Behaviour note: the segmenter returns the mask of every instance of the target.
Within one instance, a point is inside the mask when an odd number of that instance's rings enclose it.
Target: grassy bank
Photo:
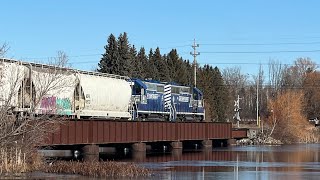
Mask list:
[[[49,164],[45,163],[43,159],[35,152],[31,157],[30,155],[27,157],[25,153],[18,148],[0,148],[0,175],[18,175],[24,173],[36,171],[40,171],[50,173],[58,173],[75,174],[93,177],[137,177],[148,176],[151,174],[149,170],[132,163],[116,162],[111,161],[103,162],[87,162],[65,161],[57,161],[53,163]]]
[[[31,153],[23,153],[26,152],[22,149],[17,147],[18,148],[0,148],[0,175],[5,174],[18,174],[35,171],[39,170],[43,165],[43,158],[35,151]]]
[[[43,167],[42,171],[50,173],[57,173],[76,174],[93,177],[133,177],[150,176],[151,174],[149,170],[132,163],[116,162],[111,161],[101,162],[87,162],[67,161],[58,161],[51,164],[47,165]]]

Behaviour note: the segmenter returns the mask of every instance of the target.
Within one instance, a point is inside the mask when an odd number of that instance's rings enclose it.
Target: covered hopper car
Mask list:
[[[71,116],[79,118],[99,118],[122,119],[130,119],[131,115],[128,110],[131,97],[131,88],[127,77],[109,74],[76,70],[41,64],[24,62],[6,59],[0,59],[0,106],[15,114],[32,114],[38,116],[46,114]]]

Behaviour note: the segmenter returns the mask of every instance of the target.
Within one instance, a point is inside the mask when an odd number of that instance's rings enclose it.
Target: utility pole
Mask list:
[[[256,115],[257,121],[257,125],[260,129],[260,125],[259,110],[259,87],[260,75],[259,73],[257,80],[257,88],[256,92],[257,90],[256,103]]]
[[[239,96],[238,94],[237,100],[234,101],[234,105],[235,109],[234,108],[235,115],[233,116],[233,120],[234,118],[237,122],[237,126],[239,129],[240,125],[239,122],[241,121],[240,114],[240,109],[241,111],[240,104],[240,99],[243,99],[239,97]]]
[[[199,44],[196,44],[196,40],[194,38],[194,42],[192,46],[193,50],[194,51],[189,53],[194,57],[194,63],[193,61],[194,65],[194,87],[196,87],[196,73],[197,67],[196,56],[200,55],[200,53],[196,51],[196,48],[199,47]]]

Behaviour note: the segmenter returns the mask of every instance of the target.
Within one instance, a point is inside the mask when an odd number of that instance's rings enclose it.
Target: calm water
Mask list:
[[[153,176],[146,179],[235,179],[288,179],[292,180],[301,179],[320,179],[320,144],[300,144],[298,145],[268,146],[251,146],[220,148],[215,148],[211,151],[187,151],[183,152],[148,154],[146,157],[141,154],[137,154],[134,156],[119,158],[123,161],[134,161],[141,165],[154,170]],[[37,173],[29,176],[29,178],[52,179],[94,179],[85,177]]]
[[[179,155],[168,155],[147,157],[144,162],[140,162],[142,166],[158,170],[162,170],[161,173],[155,174],[154,178],[163,179],[248,179],[288,179],[292,180],[301,179],[320,179],[320,144],[300,144],[298,145],[268,146],[254,146],[232,147],[221,149],[213,149],[213,151],[193,152],[184,152],[179,158]]]

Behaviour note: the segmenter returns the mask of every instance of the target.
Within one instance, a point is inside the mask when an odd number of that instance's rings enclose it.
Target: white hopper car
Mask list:
[[[67,68],[62,68],[49,65],[16,61],[8,59],[0,59],[0,106],[5,109],[14,114],[32,114],[38,116],[47,114],[54,115],[65,115],[80,118],[94,118],[123,119],[131,119],[129,109],[131,94],[131,88],[127,77],[109,74],[76,70]]]

